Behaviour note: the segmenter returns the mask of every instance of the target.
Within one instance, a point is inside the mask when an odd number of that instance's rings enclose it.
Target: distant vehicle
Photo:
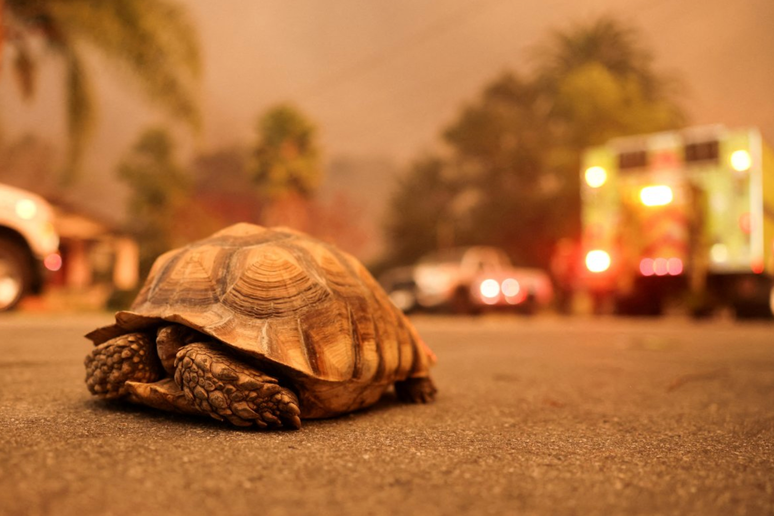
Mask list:
[[[701,126],[674,131],[614,139],[601,146],[587,149],[583,156],[582,181],[582,242],[586,262],[580,286],[601,306],[613,306],[620,313],[659,314],[669,299],[685,302],[696,316],[720,306],[730,306],[738,317],[769,315],[774,302],[772,279],[774,275],[774,153],[756,129],[728,129],[722,126]]]
[[[416,284],[414,280],[414,266],[404,266],[390,269],[379,276],[379,282],[387,293],[394,304],[405,313],[409,313],[417,308],[416,289]]]
[[[488,306],[515,307],[528,311],[550,304],[553,296],[552,284],[546,272],[535,268],[513,267],[506,253],[499,248],[488,246],[474,246],[449,249],[429,254],[420,260],[414,270],[417,304],[424,308],[446,307],[457,313],[477,312]]]
[[[28,191],[0,184],[0,312],[13,309],[26,294],[39,293],[44,285],[45,269],[58,270],[62,264],[58,252],[59,238],[53,224],[53,209],[43,198]]]

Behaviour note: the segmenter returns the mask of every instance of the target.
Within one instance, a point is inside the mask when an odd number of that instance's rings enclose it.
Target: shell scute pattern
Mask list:
[[[429,363],[421,339],[363,266],[355,259],[331,246],[295,232],[267,229],[247,224],[238,224],[215,234],[211,237],[159,257],[145,285],[130,311],[117,314],[118,325],[127,329],[153,324],[160,319],[187,325],[238,349],[310,378],[333,382],[353,381],[385,384],[427,370]]]
[[[338,339],[351,342],[353,357],[351,372],[352,378],[373,378],[379,369],[384,370],[380,351],[376,337],[376,326],[372,313],[374,304],[369,301],[369,292],[344,256],[325,245],[315,245],[312,241],[302,240],[297,243],[311,254],[323,272],[328,288],[346,303],[348,312],[346,318],[340,319],[348,322],[348,326],[339,328]]]
[[[179,253],[171,258],[167,266],[158,274],[149,294],[155,301],[169,305],[207,308],[218,302],[218,278],[212,273],[222,268],[223,256],[222,250],[213,246],[208,246],[194,249],[186,253]]]
[[[277,246],[272,247],[258,246],[237,251],[232,258],[232,282],[223,294],[221,301],[237,313],[262,319],[267,318],[293,316],[315,304],[325,301],[330,294],[326,287],[313,279],[292,254]]]

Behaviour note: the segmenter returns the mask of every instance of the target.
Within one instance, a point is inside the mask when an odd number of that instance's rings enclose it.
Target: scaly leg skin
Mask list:
[[[162,368],[155,351],[155,345],[147,335],[140,333],[130,333],[109,340],[95,347],[85,360],[87,386],[91,393],[105,399],[115,399],[125,396],[128,392],[126,382],[131,381],[146,383],[154,382],[162,377]]]
[[[175,361],[175,382],[180,386],[189,402],[198,408],[201,412],[219,420],[225,419],[237,426],[249,426],[254,424],[260,428],[284,427],[297,429],[301,427],[300,412],[296,395],[290,390],[279,385],[277,380],[241,362],[205,343],[194,343],[180,348]]]
[[[427,403],[435,401],[437,390],[430,376],[421,378],[409,378],[403,381],[395,382],[395,391],[399,400],[405,403]]]
[[[156,340],[156,350],[163,367],[170,377],[174,376],[175,369],[174,364],[177,353],[182,346],[197,342],[205,342],[206,336],[188,327],[178,324],[168,325],[158,329]]]

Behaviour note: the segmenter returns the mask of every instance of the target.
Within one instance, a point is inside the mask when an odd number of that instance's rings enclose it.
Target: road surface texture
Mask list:
[[[94,327],[110,322],[109,316],[54,316],[15,314],[0,317],[0,515],[314,515],[600,514],[749,515],[774,514],[774,327],[771,323],[695,322],[680,319],[644,320],[532,318],[490,316],[470,319],[418,317],[415,324],[440,359],[434,373],[441,394],[437,402],[429,406],[402,406],[390,395],[373,409],[331,420],[307,421],[300,431],[260,431],[237,429],[206,419],[178,416],[92,398],[84,387],[82,359],[91,346],[81,335]]]

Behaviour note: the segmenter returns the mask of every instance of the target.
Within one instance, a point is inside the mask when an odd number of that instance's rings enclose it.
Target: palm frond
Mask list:
[[[34,96],[36,83],[35,80],[37,70],[35,62],[30,53],[28,46],[25,44],[20,44],[16,46],[16,51],[13,62],[13,72],[23,99],[29,100]]]
[[[199,49],[194,30],[183,10],[167,0],[47,0],[48,11],[59,27],[68,34],[68,40],[80,40],[91,44],[102,53],[120,63],[128,70],[150,100],[197,129],[200,123],[200,116],[195,88],[200,72]]]
[[[83,66],[82,60],[76,52],[71,49],[66,54],[67,112],[67,121],[70,140],[68,148],[64,172],[62,179],[65,184],[76,180],[85,146],[93,131],[95,116],[95,109],[92,102],[91,87]]]

